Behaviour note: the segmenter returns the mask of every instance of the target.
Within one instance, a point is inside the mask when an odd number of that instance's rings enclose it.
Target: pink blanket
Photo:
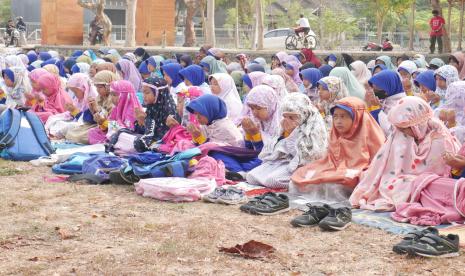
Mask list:
[[[148,197],[163,201],[178,202],[191,202],[200,200],[202,196],[211,193],[215,188],[217,186],[215,180],[197,179],[192,179],[173,177],[164,177],[160,178],[155,178],[143,179],[135,184],[135,190],[137,194],[146,197]]]
[[[220,186],[226,183],[225,172],[225,167],[224,163],[220,160],[216,160],[208,156],[204,156],[206,157],[201,158],[198,163],[195,167],[195,171],[188,178],[195,179],[215,179],[218,186]]]
[[[465,219],[462,214],[465,214],[465,178],[457,179],[447,178],[434,174],[423,174],[415,179],[411,190],[410,201],[396,205],[396,212],[391,215],[393,219],[400,222],[409,222],[416,225],[439,225],[445,223],[449,223],[456,222],[463,223]]]

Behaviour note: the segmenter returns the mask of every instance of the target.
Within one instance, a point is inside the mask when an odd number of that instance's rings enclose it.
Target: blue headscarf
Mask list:
[[[152,65],[155,69],[155,72],[154,72],[157,77],[163,78],[163,77],[160,70],[160,66],[161,62],[165,59],[161,56],[152,56],[146,60],[147,64],[148,64]]]
[[[81,50],[76,50],[76,52],[75,50],[71,56],[72,57],[76,58],[80,57],[83,53],[83,51]]]
[[[383,90],[388,96],[389,97],[404,92],[403,86],[400,78],[397,72],[395,72],[391,70],[383,70],[368,80],[369,85],[375,85],[379,88]]]
[[[40,51],[39,56],[42,61],[46,61],[52,58],[52,56],[47,52],[41,52]]]
[[[76,60],[73,58],[68,58],[63,64],[63,65],[70,73],[71,75],[71,70],[74,65],[76,64]]]
[[[434,70],[428,70],[426,71],[421,73],[416,77],[414,81],[415,85],[419,87],[420,85],[421,84],[425,86],[431,91],[436,91],[436,83]]]
[[[245,68],[247,69],[247,73],[249,73],[259,71],[265,73],[265,68],[261,65],[257,63],[251,63]]]
[[[337,57],[333,54],[328,55],[324,60],[327,62],[329,61],[333,61],[336,62],[337,61]]]
[[[377,68],[381,68],[382,72],[383,71],[388,69],[386,65],[382,64],[377,64],[379,65],[375,65],[372,69],[372,73],[374,76],[374,73]]]
[[[323,79],[323,75],[319,69],[314,68],[311,68],[300,71],[300,75],[302,80],[307,80],[312,84],[312,88],[316,88],[318,82],[322,77]]]
[[[225,102],[217,96],[209,94],[206,94],[190,102],[186,108],[190,113],[197,112],[208,119],[208,125],[210,125],[213,121],[225,118],[227,115],[227,110]]]
[[[318,70],[322,73],[323,77],[325,77],[329,76],[330,73],[333,68],[332,66],[325,64],[327,65],[323,65],[318,68]]]
[[[199,65],[200,66],[204,69],[206,68],[208,72],[209,70],[210,72],[210,65],[208,63],[204,62],[200,62]]]
[[[179,73],[182,69],[183,69],[181,65],[177,63],[172,63],[164,65],[160,68],[162,69],[162,73],[164,72],[171,78],[172,82],[172,87],[176,87],[183,81]]]
[[[64,67],[64,63],[61,59],[57,58],[51,58],[45,61],[41,64],[41,67],[43,67],[50,64],[56,65],[59,70],[59,75],[62,77],[66,77],[66,75]]]
[[[13,82],[15,81],[15,77],[14,72],[10,69],[7,68],[7,69],[2,70],[2,76],[4,79],[5,75]]]
[[[354,113],[353,109],[345,105],[341,104],[336,104],[335,106],[330,109],[331,116],[332,115],[334,115],[334,112],[336,108],[339,108],[344,110],[349,113],[352,119],[353,120],[355,116],[354,117]]]
[[[29,64],[33,63],[34,62],[38,59],[38,55],[33,51],[29,51],[27,54],[27,56],[29,60]]]
[[[242,79],[245,84],[251,89],[253,88],[253,84],[248,74],[246,74],[242,76]]]
[[[161,60],[160,65],[161,67],[168,64],[173,63],[177,63],[179,62],[175,59],[167,59],[162,61]]]
[[[141,64],[140,64],[138,69],[141,75],[142,74],[146,75],[150,74],[150,72],[147,67],[147,63],[145,62],[141,62]]]
[[[192,84],[194,86],[199,86],[205,83],[205,73],[201,67],[197,65],[191,65],[179,71],[180,76],[183,80],[185,79],[189,80]]]

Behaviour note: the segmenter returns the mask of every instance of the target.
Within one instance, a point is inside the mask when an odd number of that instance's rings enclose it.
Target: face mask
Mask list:
[[[329,65],[332,67],[335,67],[336,66],[336,62],[334,61],[329,61],[328,64]]]
[[[374,93],[377,98],[378,96],[378,99],[382,100],[387,98],[388,96],[386,92],[382,90],[374,90]]]

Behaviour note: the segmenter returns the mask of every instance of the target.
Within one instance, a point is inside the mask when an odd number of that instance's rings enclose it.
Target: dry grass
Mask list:
[[[455,275],[464,274],[463,269],[465,258],[431,260],[399,256],[391,252],[392,245],[400,238],[379,230],[353,225],[344,231],[335,233],[322,232],[317,229],[293,229],[288,222],[298,211],[271,217],[257,217],[241,213],[236,206],[223,206],[199,203],[177,204],[160,202],[137,196],[130,187],[79,185],[68,183],[43,183],[43,176],[51,173],[47,168],[32,168],[26,163],[0,162],[0,173],[5,168],[28,172],[22,175],[1,175],[0,226],[0,274],[43,275],[96,275],[177,275],[181,274],[206,275],[361,275]],[[261,260],[249,260],[219,253],[217,246],[232,246],[252,240],[257,240],[274,246],[277,250],[271,259]]]

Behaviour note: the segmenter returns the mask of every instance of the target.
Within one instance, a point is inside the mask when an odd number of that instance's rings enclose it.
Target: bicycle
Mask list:
[[[285,41],[285,45],[287,50],[297,50],[299,45],[299,43],[302,47],[301,48],[315,49],[317,44],[317,40],[315,35],[309,34],[305,34],[305,36],[298,35],[294,33],[290,33],[292,34],[289,34]]]

